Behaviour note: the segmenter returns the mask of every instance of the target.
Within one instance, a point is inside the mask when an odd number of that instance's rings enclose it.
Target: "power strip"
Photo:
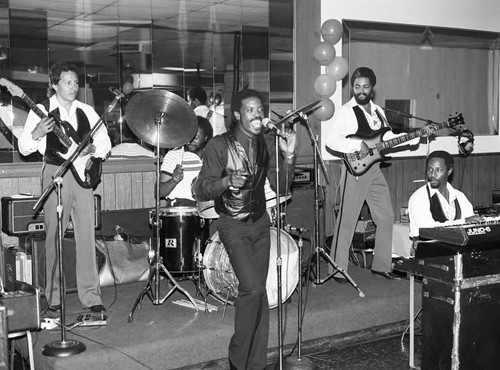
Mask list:
[[[103,315],[82,314],[77,317],[77,318],[79,326],[103,326],[107,325],[107,315],[101,314]]]

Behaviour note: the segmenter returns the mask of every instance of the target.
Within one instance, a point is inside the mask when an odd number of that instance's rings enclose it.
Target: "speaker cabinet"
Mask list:
[[[52,278],[46,276],[46,264],[45,241],[44,237],[34,236],[31,240],[32,269],[33,286],[40,289],[43,295],[45,292],[47,278]],[[76,244],[74,238],[63,238],[63,269],[66,281],[66,292],[71,293],[77,291],[76,280]]]

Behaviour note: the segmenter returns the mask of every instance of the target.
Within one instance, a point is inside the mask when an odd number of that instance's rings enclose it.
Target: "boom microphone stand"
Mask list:
[[[44,346],[42,350],[43,355],[55,357],[66,357],[81,353],[86,350],[85,345],[77,340],[66,340],[65,311],[65,282],[63,268],[63,263],[62,246],[64,229],[62,223],[62,210],[60,189],[63,180],[62,177],[65,174],[69,167],[89,142],[91,138],[104,123],[103,117],[114,109],[115,106],[123,96],[117,89],[110,89],[116,96],[103,115],[73,152],[58,169],[54,175],[53,180],[44,190],[36,203],[32,209],[37,211],[45,199],[55,187],[57,194],[57,200],[58,236],[56,243],[56,247],[58,254],[61,311],[60,321],[61,331],[61,340],[52,342]]]
[[[314,165],[315,173],[314,184],[315,182],[314,191],[314,196],[315,200],[314,207],[314,213],[315,217],[314,228],[315,260],[316,265],[315,284],[322,284],[337,273],[341,273],[359,293],[359,297],[365,297],[364,293],[363,293],[351,277],[347,273],[346,271],[339,267],[325,251],[319,239],[319,186],[318,182],[319,172],[318,159],[319,159],[327,182],[329,185],[328,175],[318,144],[318,138],[313,132],[307,116],[307,115],[299,111],[299,115],[304,123],[305,123],[309,133],[311,141],[314,147]],[[324,279],[320,279],[320,257],[323,257],[334,269],[333,273],[328,276]]]
[[[161,112],[155,117],[156,133],[156,154],[155,158],[156,162],[156,214],[154,220],[154,226],[153,245],[154,253],[152,266],[150,266],[150,272],[147,283],[136,299],[129,315],[128,322],[132,322],[134,312],[143,299],[144,295],[148,295],[154,305],[158,305],[163,304],[166,299],[177,289],[181,291],[191,302],[198,312],[198,306],[190,294],[185,289],[181,287],[162,263],[162,258],[160,254],[160,232],[161,228],[160,209],[160,130],[161,120],[165,118],[166,112]],[[160,294],[160,271],[164,272],[173,286],[170,290],[163,298],[159,298]]]

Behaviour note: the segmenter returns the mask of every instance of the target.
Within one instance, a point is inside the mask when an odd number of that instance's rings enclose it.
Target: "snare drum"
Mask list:
[[[203,257],[204,270],[203,270],[205,281],[208,287],[219,300],[233,304],[238,294],[238,285],[239,283],[230,263],[229,258],[222,243],[219,238],[218,232],[216,232],[209,241]],[[282,263],[282,302],[285,302],[291,295],[297,286],[299,279],[299,253],[297,245],[291,236],[283,230],[280,230],[280,239]],[[277,273],[276,269],[277,247],[277,233],[276,228],[271,227],[271,236],[270,261],[266,286],[269,304],[269,308],[273,308],[277,306],[278,302]]]
[[[204,235],[208,225],[199,217],[197,208],[193,207],[169,207],[161,209],[160,216],[161,223],[160,236],[160,255],[166,268],[170,272],[194,272],[198,269],[195,261],[198,250],[198,246],[205,245],[205,240]],[[156,214],[156,210],[152,210],[153,216]]]

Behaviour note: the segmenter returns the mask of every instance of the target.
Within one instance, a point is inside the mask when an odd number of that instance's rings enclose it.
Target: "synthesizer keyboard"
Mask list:
[[[460,224],[441,226],[429,228],[421,228],[419,232],[421,239],[426,239],[435,240],[459,246],[471,246],[479,244],[497,241],[500,241],[500,217],[484,217],[484,222],[467,224]]]

